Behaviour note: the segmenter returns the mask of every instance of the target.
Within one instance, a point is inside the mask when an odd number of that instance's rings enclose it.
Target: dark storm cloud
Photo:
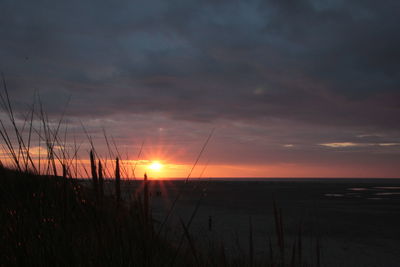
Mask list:
[[[400,51],[400,25],[398,17],[399,4],[394,0],[379,4],[374,1],[270,1],[154,1],[148,2],[118,1],[2,1],[0,19],[0,46],[1,66],[17,96],[31,97],[33,88],[38,88],[44,100],[51,103],[63,101],[68,95],[72,95],[71,113],[76,116],[103,116],[119,113],[160,113],[175,119],[195,121],[209,121],[221,118],[231,120],[257,120],[265,118],[277,118],[323,125],[354,126],[375,126],[379,128],[398,128],[400,124]]]

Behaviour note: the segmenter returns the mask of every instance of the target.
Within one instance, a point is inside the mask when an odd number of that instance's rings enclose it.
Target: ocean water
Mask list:
[[[190,230],[194,238],[201,244],[208,244],[210,240],[224,243],[227,255],[236,255],[247,252],[250,221],[253,231],[254,246],[257,257],[266,257],[268,253],[268,242],[276,237],[275,229],[274,204],[282,213],[285,237],[288,244],[296,239],[301,228],[306,253],[313,259],[317,238],[322,242],[324,266],[399,266],[400,256],[400,179],[333,179],[298,178],[274,179],[269,178],[231,179],[211,179],[191,180],[187,183],[177,180],[150,180],[151,205],[153,217],[159,224],[163,221],[173,202],[179,196],[166,228],[167,235],[179,237],[182,231],[180,221],[188,222],[193,217]],[[128,199],[141,191],[142,181],[124,181],[123,186],[124,198]],[[112,194],[113,187],[111,182],[109,189]]]

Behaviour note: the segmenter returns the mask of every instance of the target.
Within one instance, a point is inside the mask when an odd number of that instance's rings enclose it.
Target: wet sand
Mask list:
[[[273,199],[282,210],[288,251],[297,236],[301,224],[305,256],[314,261],[316,257],[316,240],[320,238],[321,248],[322,266],[400,266],[400,180],[390,179],[331,179],[327,180],[317,179],[286,180],[277,179],[266,181],[192,181],[186,184],[181,181],[150,181],[152,197],[151,205],[154,218],[161,223],[179,191],[181,195],[169,221],[168,234],[172,236],[179,236],[181,229],[178,218],[188,222],[199,200],[200,205],[189,230],[200,244],[207,244],[209,240],[216,242],[223,242],[228,255],[247,254],[249,243],[249,217],[252,222],[255,253],[257,257],[267,257],[269,237],[275,243],[275,229],[273,211]],[[123,191],[127,199],[132,193],[140,189],[140,182],[125,182]],[[211,231],[209,223],[211,217]]]

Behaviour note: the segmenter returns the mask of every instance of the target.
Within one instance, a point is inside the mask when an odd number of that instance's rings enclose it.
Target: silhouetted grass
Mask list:
[[[125,206],[115,209],[115,201],[108,197],[101,207],[97,203],[96,198],[91,190],[72,180],[67,180],[60,177],[40,176],[1,168],[0,184],[1,192],[1,253],[4,266],[41,266],[45,265],[94,266],[160,266],[165,261],[172,257],[173,248],[163,240],[155,239],[154,235],[145,232],[137,209]],[[65,188],[67,194],[60,194]]]
[[[11,125],[10,129],[0,118],[0,134],[3,140],[2,147],[6,157],[7,166],[0,165],[0,229],[1,233],[0,242],[1,266],[252,266],[307,266],[302,255],[302,236],[300,227],[297,241],[292,246],[291,255],[287,255],[287,245],[285,239],[282,212],[274,202],[274,213],[277,244],[269,243],[269,259],[257,259],[254,254],[252,221],[249,217],[249,246],[248,255],[241,255],[231,258],[226,256],[224,245],[213,242],[208,248],[198,246],[192,236],[190,227],[200,205],[203,195],[199,199],[187,224],[180,218],[182,234],[177,242],[163,238],[161,234],[181,195],[179,191],[164,219],[158,224],[152,218],[147,175],[145,175],[141,192],[130,201],[124,200],[121,194],[121,173],[127,175],[127,171],[120,162],[121,157],[116,144],[112,138],[115,152],[113,152],[104,130],[110,160],[116,158],[115,165],[107,167],[107,159],[101,158],[96,152],[92,138],[82,125],[91,148],[88,156],[90,163],[90,176],[83,163],[81,169],[91,178],[92,186],[85,186],[84,182],[78,179],[78,146],[75,141],[71,152],[66,146],[67,130],[62,141],[60,137],[60,130],[64,116],[52,127],[39,99],[38,106],[34,102],[26,116],[21,128],[17,124],[4,78],[3,79],[4,95],[0,94],[1,106]],[[40,151],[37,163],[33,160],[31,149],[32,141],[36,132],[39,145],[43,142],[46,146],[45,156],[41,156]],[[115,188],[114,195],[105,195],[104,190],[105,176],[114,178]],[[211,131],[185,181],[187,183],[214,131]],[[320,265],[320,246],[318,241],[316,249],[318,267]],[[40,122],[39,130],[33,126],[34,121]],[[61,168],[63,176],[58,176],[57,168]]]

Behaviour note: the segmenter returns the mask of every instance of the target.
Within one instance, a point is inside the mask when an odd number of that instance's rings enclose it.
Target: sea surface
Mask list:
[[[276,230],[274,208],[282,213],[287,250],[291,248],[292,243],[298,238],[300,231],[306,257],[311,261],[316,261],[316,247],[318,242],[321,248],[323,266],[400,266],[400,179],[379,179],[293,178],[239,178],[216,178],[211,179],[193,179],[186,183],[181,180],[150,180],[151,205],[152,213],[157,225],[161,225],[173,207],[163,232],[173,238],[182,236],[181,221],[190,224],[189,229],[198,244],[208,244],[218,242],[224,245],[227,255],[244,255],[248,252],[250,231],[252,234],[256,257],[268,257],[269,242],[276,243]],[[124,181],[123,186],[124,199],[128,199],[141,192],[142,181]],[[108,182],[109,194],[113,192],[112,182]]]

